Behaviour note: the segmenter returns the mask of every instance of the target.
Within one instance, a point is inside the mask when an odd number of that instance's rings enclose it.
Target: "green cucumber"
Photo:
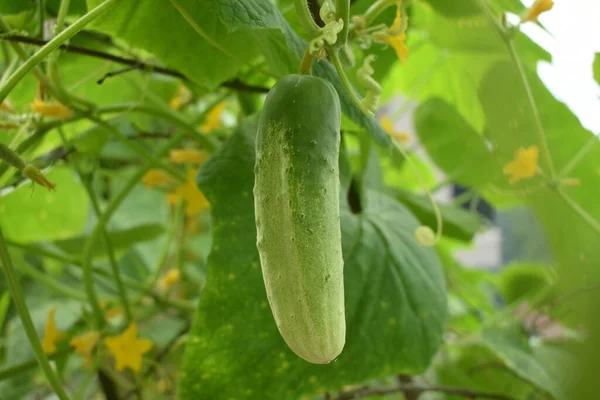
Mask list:
[[[339,169],[338,165],[341,116],[339,98],[333,86],[321,78],[303,75],[290,75],[278,81],[268,94],[260,117],[256,143],[255,181],[254,192],[257,233],[257,243],[268,300],[279,332],[292,351],[307,361],[318,364],[329,363],[341,353],[345,343],[345,320],[343,271],[339,203]]]

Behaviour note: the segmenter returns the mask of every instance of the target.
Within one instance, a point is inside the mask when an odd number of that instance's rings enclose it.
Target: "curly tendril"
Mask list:
[[[320,34],[312,40],[309,45],[309,50],[312,54],[319,52],[324,48],[325,44],[334,45],[337,41],[337,35],[343,30],[343,20],[340,18],[339,20],[335,20],[336,9],[331,0],[326,0],[321,7],[320,12],[321,19],[325,22],[325,26],[319,30]]]
[[[373,116],[378,105],[380,96],[382,89],[378,82],[372,77],[375,71],[371,64],[375,59],[375,55],[369,55],[364,59],[363,66],[357,70],[357,80],[367,91],[360,104],[361,110],[366,114]]]

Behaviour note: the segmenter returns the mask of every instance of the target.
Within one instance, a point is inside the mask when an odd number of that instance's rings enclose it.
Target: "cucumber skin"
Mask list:
[[[346,330],[344,303],[343,267],[339,205],[339,170],[338,166],[341,114],[338,95],[333,86],[323,79],[304,75],[289,75],[278,81],[268,94],[260,117],[256,142],[255,184],[254,189],[257,243],[268,300],[279,331],[290,349],[307,361],[317,364],[329,363],[339,355],[344,347]]]

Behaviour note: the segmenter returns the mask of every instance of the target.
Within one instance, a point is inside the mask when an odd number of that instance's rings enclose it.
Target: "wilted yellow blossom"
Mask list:
[[[206,161],[206,156],[203,152],[193,149],[174,149],[170,151],[169,156],[170,161],[176,164],[182,164],[186,163],[197,164],[202,164]]]
[[[407,26],[402,26],[403,15],[402,14],[402,2],[397,2],[397,10],[395,19],[392,25],[387,29],[383,31],[375,33],[373,36],[375,40],[383,42],[394,48],[399,59],[404,64],[409,57],[409,51],[405,42],[406,38],[405,29],[406,31]]]
[[[45,177],[41,171],[31,164],[26,164],[22,171],[23,176],[27,177],[32,181],[42,186],[47,188],[51,191],[55,189],[55,184],[50,181]]]
[[[100,333],[96,331],[90,331],[78,336],[71,339],[70,345],[74,347],[77,353],[83,356],[85,366],[89,366],[91,362],[91,356],[94,349],[100,337]]]
[[[55,321],[55,315],[56,309],[52,308],[49,312],[44,335],[42,342],[42,347],[45,353],[51,355],[55,353],[57,349],[56,344],[59,341],[65,338],[65,333],[57,329]]]
[[[383,129],[393,138],[399,142],[405,144],[410,142],[410,136],[408,133],[395,130],[391,118],[387,115],[383,115],[380,119],[380,123]]]
[[[223,101],[215,105],[207,114],[204,123],[200,127],[201,130],[207,133],[219,128],[222,127],[221,116],[226,106],[226,102]]]
[[[166,289],[168,289],[175,285],[175,284],[179,282],[180,276],[180,270],[176,268],[171,268],[173,269],[169,269],[159,281],[158,284],[161,288]]]
[[[30,105],[31,110],[43,116],[62,118],[61,119],[67,118],[73,115],[72,111],[69,108],[62,104],[57,102],[46,102],[36,98]]]
[[[164,171],[157,169],[150,169],[144,176],[141,181],[149,189],[151,189],[158,185],[165,183],[170,183],[174,181],[172,177]]]
[[[169,104],[170,108],[177,110],[184,104],[188,102],[191,98],[191,93],[189,89],[184,85],[180,84],[177,92],[174,97],[170,99]]]
[[[521,22],[523,23],[532,21],[536,21],[540,14],[544,12],[548,11],[553,8],[554,4],[553,0],[536,0],[534,4],[522,15]]]

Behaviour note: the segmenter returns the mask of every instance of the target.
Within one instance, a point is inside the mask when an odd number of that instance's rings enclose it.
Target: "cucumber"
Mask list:
[[[317,364],[328,364],[341,353],[345,343],[345,318],[343,272],[339,203],[339,169],[338,165],[341,116],[339,98],[333,86],[321,78],[303,75],[289,75],[278,81],[268,94],[260,116],[256,144],[255,179],[254,193],[258,248],[267,296],[279,332],[291,350],[306,361]]]

